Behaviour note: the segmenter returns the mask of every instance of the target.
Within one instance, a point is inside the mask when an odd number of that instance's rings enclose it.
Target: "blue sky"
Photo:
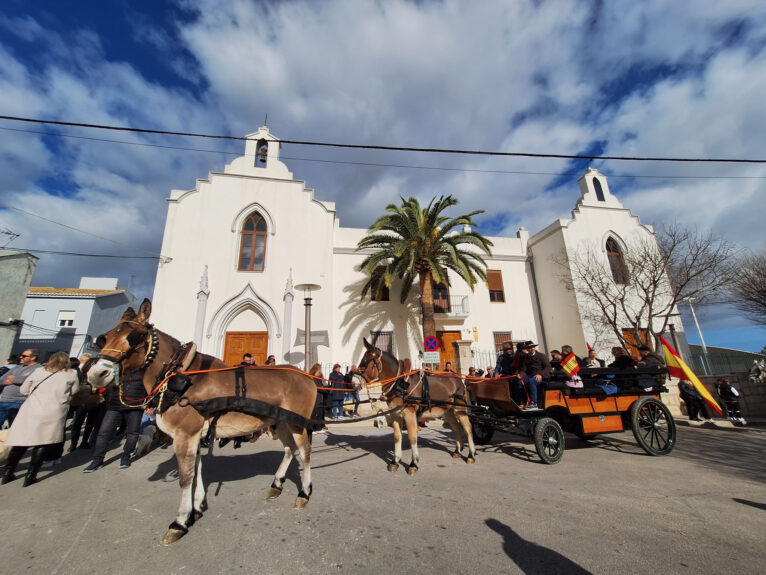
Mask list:
[[[249,0],[41,1],[6,0],[0,9],[0,115],[17,116],[241,136],[256,130],[267,116],[271,132],[284,139],[483,150],[659,156],[764,158],[766,113],[766,5],[761,1],[482,1],[253,1]],[[31,249],[142,256],[159,253],[169,189],[190,187],[243,150],[237,143],[47,127],[0,120],[0,226],[21,234],[11,245]],[[343,226],[364,226],[400,195],[456,194],[464,211],[486,209],[482,232],[513,235],[521,224],[534,233],[555,219],[568,216],[578,197],[577,178],[589,163],[546,159],[465,157],[321,149],[285,145],[281,157],[322,199],[336,201]],[[764,248],[761,204],[766,180],[762,165],[632,163],[602,160],[591,164],[609,176],[610,188],[642,221],[656,225],[677,220],[721,235],[747,249]],[[157,263],[143,259],[106,260],[42,254],[34,285],[75,285],[81,275],[118,276],[142,296],[151,296]],[[707,344],[759,351],[766,342],[766,332],[729,307],[709,306],[698,311]],[[28,215],[24,211],[91,232],[89,236]],[[686,323],[690,341],[697,341],[693,324]],[[452,169],[394,168],[386,164]],[[124,143],[87,140],[80,137],[118,140]]]

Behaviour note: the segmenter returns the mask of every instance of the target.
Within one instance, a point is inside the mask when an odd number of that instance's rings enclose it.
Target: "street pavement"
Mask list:
[[[118,449],[110,451],[107,466],[90,475],[81,473],[89,454],[78,451],[53,470],[43,470],[38,484],[23,489],[19,479],[0,488],[0,521],[3,526],[0,565],[3,575],[22,573],[149,573],[172,574],[221,573],[419,573],[728,573],[762,573],[766,562],[766,428],[678,427],[678,445],[669,457],[647,457],[629,432],[586,441],[567,435],[564,459],[557,465],[540,464],[532,444],[524,438],[498,432],[490,445],[480,446],[475,466],[450,458],[451,433],[434,422],[419,435],[421,469],[415,476],[385,470],[393,446],[391,430],[334,425],[328,434],[315,436],[312,463],[314,492],[305,510],[293,510],[299,472],[294,462],[280,499],[264,499],[282,454],[280,442],[264,437],[235,451],[231,444],[204,457],[209,509],[183,539],[166,548],[159,543],[177,508],[180,494],[174,475],[175,461],[170,447],[156,449],[120,471]]]

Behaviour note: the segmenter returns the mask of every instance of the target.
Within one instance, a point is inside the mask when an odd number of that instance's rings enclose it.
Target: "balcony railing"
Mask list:
[[[466,295],[449,295],[449,303],[443,299],[434,300],[434,313],[447,315],[457,317],[466,317],[470,314],[469,297]]]

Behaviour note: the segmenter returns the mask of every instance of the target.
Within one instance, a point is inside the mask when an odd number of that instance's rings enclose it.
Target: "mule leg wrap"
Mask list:
[[[304,499],[307,501],[310,499],[311,492],[312,490],[310,486],[309,491],[309,493],[307,493],[303,490],[300,491],[297,498]]]

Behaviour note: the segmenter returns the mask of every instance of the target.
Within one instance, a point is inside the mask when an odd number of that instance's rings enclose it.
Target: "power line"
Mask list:
[[[474,173],[526,175],[568,177],[575,177],[580,176],[582,172],[547,172],[516,170],[503,170],[415,165],[382,163],[376,162],[358,162],[346,160],[333,160],[287,156],[281,156],[281,159],[295,161],[377,167]],[[134,142],[104,138],[98,138],[53,132],[48,132],[1,127],[0,130],[67,138],[135,146],[235,156],[255,157],[255,154],[247,154],[240,152],[230,152],[222,150],[217,150]],[[616,174],[608,172],[604,174],[610,178],[665,179],[766,179],[766,176],[709,176],[698,175]]]
[[[35,217],[60,226],[70,230],[79,232],[117,245],[134,249],[149,254],[157,258],[162,259],[165,257],[159,254],[134,246],[120,242],[68,225],[19,208],[5,204],[0,203],[0,207],[16,211],[29,216]]]
[[[297,145],[359,149],[454,154],[513,157],[600,160],[634,161],[673,162],[713,163],[746,163],[761,164],[766,163],[766,159],[718,158],[689,158],[614,156],[546,153],[512,152],[411,147],[352,144],[281,139],[280,142]],[[137,133],[243,141],[249,138],[243,137],[184,132],[180,132],[84,123],[48,120],[0,115],[0,119],[25,122],[96,129],[121,131]]]
[[[0,250],[17,251],[22,251],[34,253],[41,253],[57,255],[86,257],[103,258],[132,259],[146,259],[157,260],[161,259],[161,256],[136,256],[107,254],[93,254],[73,252],[59,251],[45,250],[30,248],[22,248],[0,247]]]

